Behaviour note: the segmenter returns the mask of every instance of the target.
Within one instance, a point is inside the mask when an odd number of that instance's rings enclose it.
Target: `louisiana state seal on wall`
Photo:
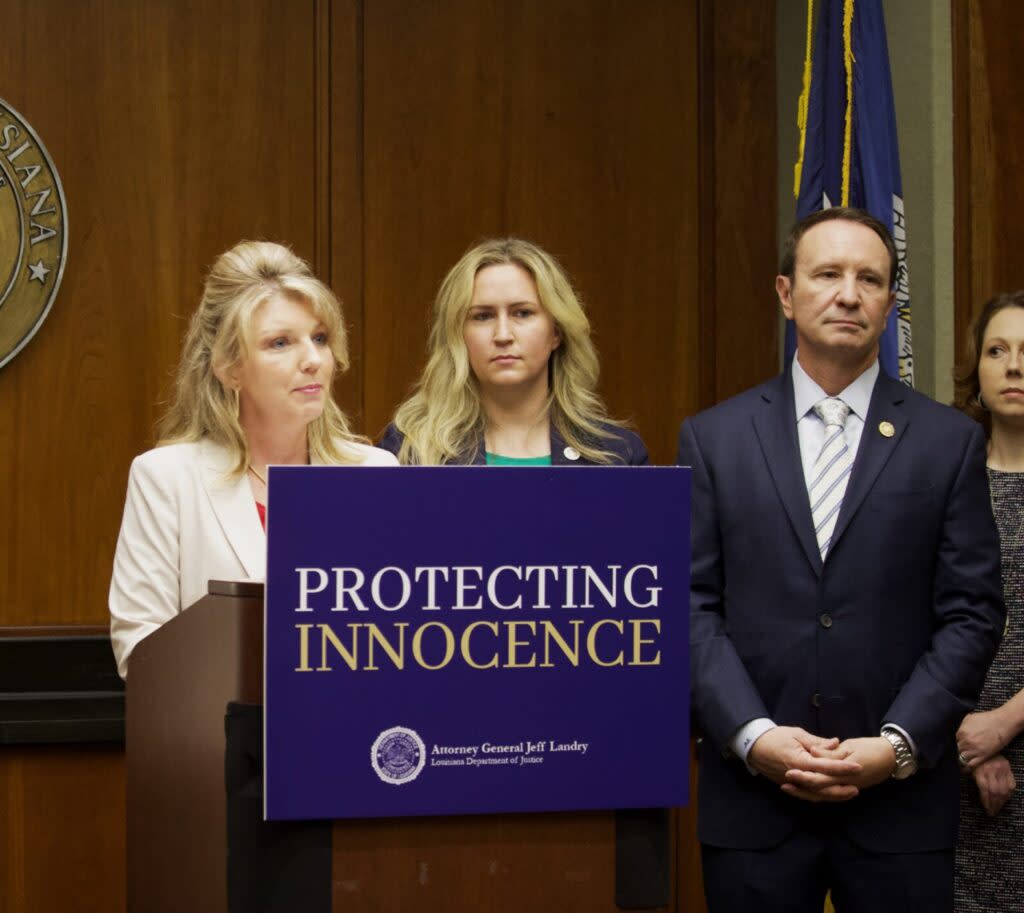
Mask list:
[[[67,245],[67,219],[65,198],[58,174],[46,149],[30,125],[9,105],[0,98],[0,367],[13,359],[30,340],[44,321],[53,303],[63,275]]]

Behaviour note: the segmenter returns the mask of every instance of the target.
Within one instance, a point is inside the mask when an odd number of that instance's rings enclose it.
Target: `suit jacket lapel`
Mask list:
[[[552,423],[549,432],[551,461],[553,465],[579,465],[583,462],[578,454],[574,461],[570,459],[565,455],[568,448],[565,441]]]
[[[814,531],[806,483],[804,476],[797,434],[794,399],[791,376],[788,371],[775,380],[762,388],[763,408],[755,413],[753,421],[766,463],[795,534],[808,560],[818,576],[822,571],[822,562]]]
[[[225,537],[248,575],[254,578],[262,578],[265,573],[266,538],[262,529],[251,490],[246,477],[234,481],[225,477],[232,464],[230,456],[224,449],[209,441],[202,441],[199,446],[200,452],[199,472],[215,515]]]
[[[831,541],[830,554],[834,551],[842,535],[861,506],[899,442],[909,423],[901,406],[905,397],[905,387],[880,371],[871,399],[861,436],[857,454]],[[881,430],[886,422],[891,427],[892,435],[883,434]]]

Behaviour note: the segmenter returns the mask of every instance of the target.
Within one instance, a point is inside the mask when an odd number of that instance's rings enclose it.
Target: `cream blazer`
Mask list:
[[[233,462],[229,452],[215,444],[205,441],[160,447],[139,455],[131,465],[123,520],[117,544],[109,596],[112,645],[120,675],[126,678],[128,659],[136,643],[206,594],[209,580],[265,579],[266,539],[247,478],[226,479]],[[389,452],[362,444],[351,444],[363,457],[362,466],[397,466],[397,459]]]

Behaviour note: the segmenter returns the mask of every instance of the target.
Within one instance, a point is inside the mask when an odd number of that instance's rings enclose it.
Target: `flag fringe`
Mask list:
[[[843,33],[844,65],[846,76],[846,105],[842,173],[841,206],[849,206],[850,194],[850,180],[852,143],[853,95],[853,71],[852,26],[854,11],[854,0],[845,0],[844,5]]]
[[[794,167],[794,198],[799,198],[802,178],[806,139],[808,110],[812,79],[814,0],[807,0],[807,23],[805,56],[802,80],[802,90],[798,100],[797,123],[800,135],[798,159]]]

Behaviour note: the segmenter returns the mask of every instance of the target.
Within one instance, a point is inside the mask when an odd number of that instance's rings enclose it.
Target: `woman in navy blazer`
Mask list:
[[[596,389],[599,368],[588,319],[564,269],[549,253],[525,240],[510,238],[486,240],[468,250],[444,279],[436,298],[426,366],[412,396],[401,405],[380,444],[404,464],[579,465],[646,465],[648,453],[640,437],[609,417]]]

